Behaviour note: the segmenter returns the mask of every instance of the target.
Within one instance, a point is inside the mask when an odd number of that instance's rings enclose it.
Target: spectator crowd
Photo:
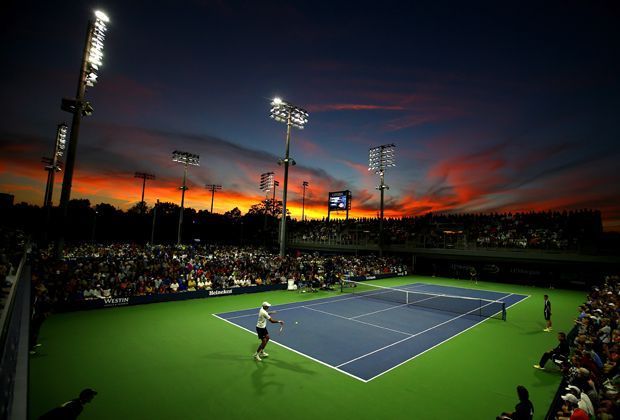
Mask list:
[[[453,214],[441,215],[430,213],[419,217],[388,218],[384,220],[384,242],[388,244],[409,244],[417,247],[434,248],[506,248],[564,250],[579,250],[596,242],[597,237],[602,231],[602,223],[600,211],[582,210],[581,211],[512,213],[496,214]],[[379,218],[361,218],[359,219],[293,222],[289,230],[293,240],[305,242],[328,242],[345,245],[360,245],[379,242]]]
[[[587,296],[587,300],[579,309],[579,314],[576,320],[576,326],[567,338],[571,353],[555,362],[560,364],[564,377],[562,395],[557,409],[557,419],[598,419],[607,420],[620,417],[620,317],[618,311],[620,307],[620,289],[618,276],[608,276],[602,286],[594,288]]]
[[[62,260],[55,259],[51,248],[40,252],[33,265],[33,283],[35,294],[52,306],[75,301],[113,297],[124,297],[189,292],[200,290],[214,290],[261,285],[294,283],[326,288],[343,278],[406,271],[406,266],[393,257],[326,255],[310,253],[281,257],[264,248],[202,245],[142,245],[122,243],[106,244],[83,244],[67,247]]]

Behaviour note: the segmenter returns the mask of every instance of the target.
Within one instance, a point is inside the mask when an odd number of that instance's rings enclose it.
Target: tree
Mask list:
[[[237,207],[236,207],[231,210],[224,213],[224,216],[233,220],[237,220],[241,218],[241,212],[239,208]]]
[[[277,216],[275,217],[281,216],[282,212],[282,201],[275,200],[275,206],[273,205],[274,201],[270,199],[266,199],[254,205],[252,205],[248,212],[248,215],[264,215]],[[290,217],[290,212],[287,208],[287,217]]]
[[[149,212],[149,208],[146,202],[142,201],[137,203],[126,211],[129,214],[145,214]]]
[[[160,202],[157,206],[158,217],[159,216],[164,216],[177,215],[178,217],[180,206],[176,204],[168,202]]]
[[[90,200],[86,199],[71,199],[68,204],[68,208],[71,209],[76,210],[80,210],[89,209],[91,205]]]
[[[122,213],[122,211],[117,209],[113,206],[107,203],[100,203],[95,206],[95,210],[97,213],[99,217],[101,217],[105,218],[112,217],[118,213]]]

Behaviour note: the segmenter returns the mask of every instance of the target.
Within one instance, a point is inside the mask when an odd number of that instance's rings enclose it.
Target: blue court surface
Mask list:
[[[279,334],[279,324],[268,324],[271,340],[281,346],[364,382],[368,382],[488,319],[492,314],[482,317],[473,311],[449,308],[437,309],[420,307],[405,303],[391,302],[370,298],[363,293],[357,294],[344,293],[328,298],[274,306],[269,310],[278,312],[273,318],[285,320],[284,332]],[[435,299],[446,300],[444,296],[473,298],[504,302],[507,309],[529,296],[418,283],[398,287],[398,289],[418,293],[442,294],[441,298],[416,298],[421,302]],[[250,332],[256,337],[256,325],[259,307],[246,310],[218,314],[214,316]],[[489,322],[504,322],[492,318]],[[458,306],[458,302],[449,304]],[[501,312],[494,317],[501,317]]]

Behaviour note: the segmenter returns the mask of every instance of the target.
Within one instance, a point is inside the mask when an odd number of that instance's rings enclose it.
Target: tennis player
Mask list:
[[[546,323],[546,328],[542,331],[548,332],[552,331],[551,310],[551,303],[549,299],[548,295],[544,294],[544,316]]]
[[[259,312],[256,330],[261,343],[253,357],[257,361],[261,361],[261,358],[267,357],[268,355],[264,350],[270,338],[268,331],[266,327],[268,321],[272,323],[278,323],[282,325],[285,323],[281,320],[276,320],[271,317],[272,312],[268,312],[268,310],[272,305],[268,302],[263,302]]]

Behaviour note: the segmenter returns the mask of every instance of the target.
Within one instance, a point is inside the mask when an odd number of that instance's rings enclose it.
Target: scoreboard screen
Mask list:
[[[329,195],[329,201],[328,205],[329,211],[344,211],[350,208],[350,191],[346,191],[330,192]]]

